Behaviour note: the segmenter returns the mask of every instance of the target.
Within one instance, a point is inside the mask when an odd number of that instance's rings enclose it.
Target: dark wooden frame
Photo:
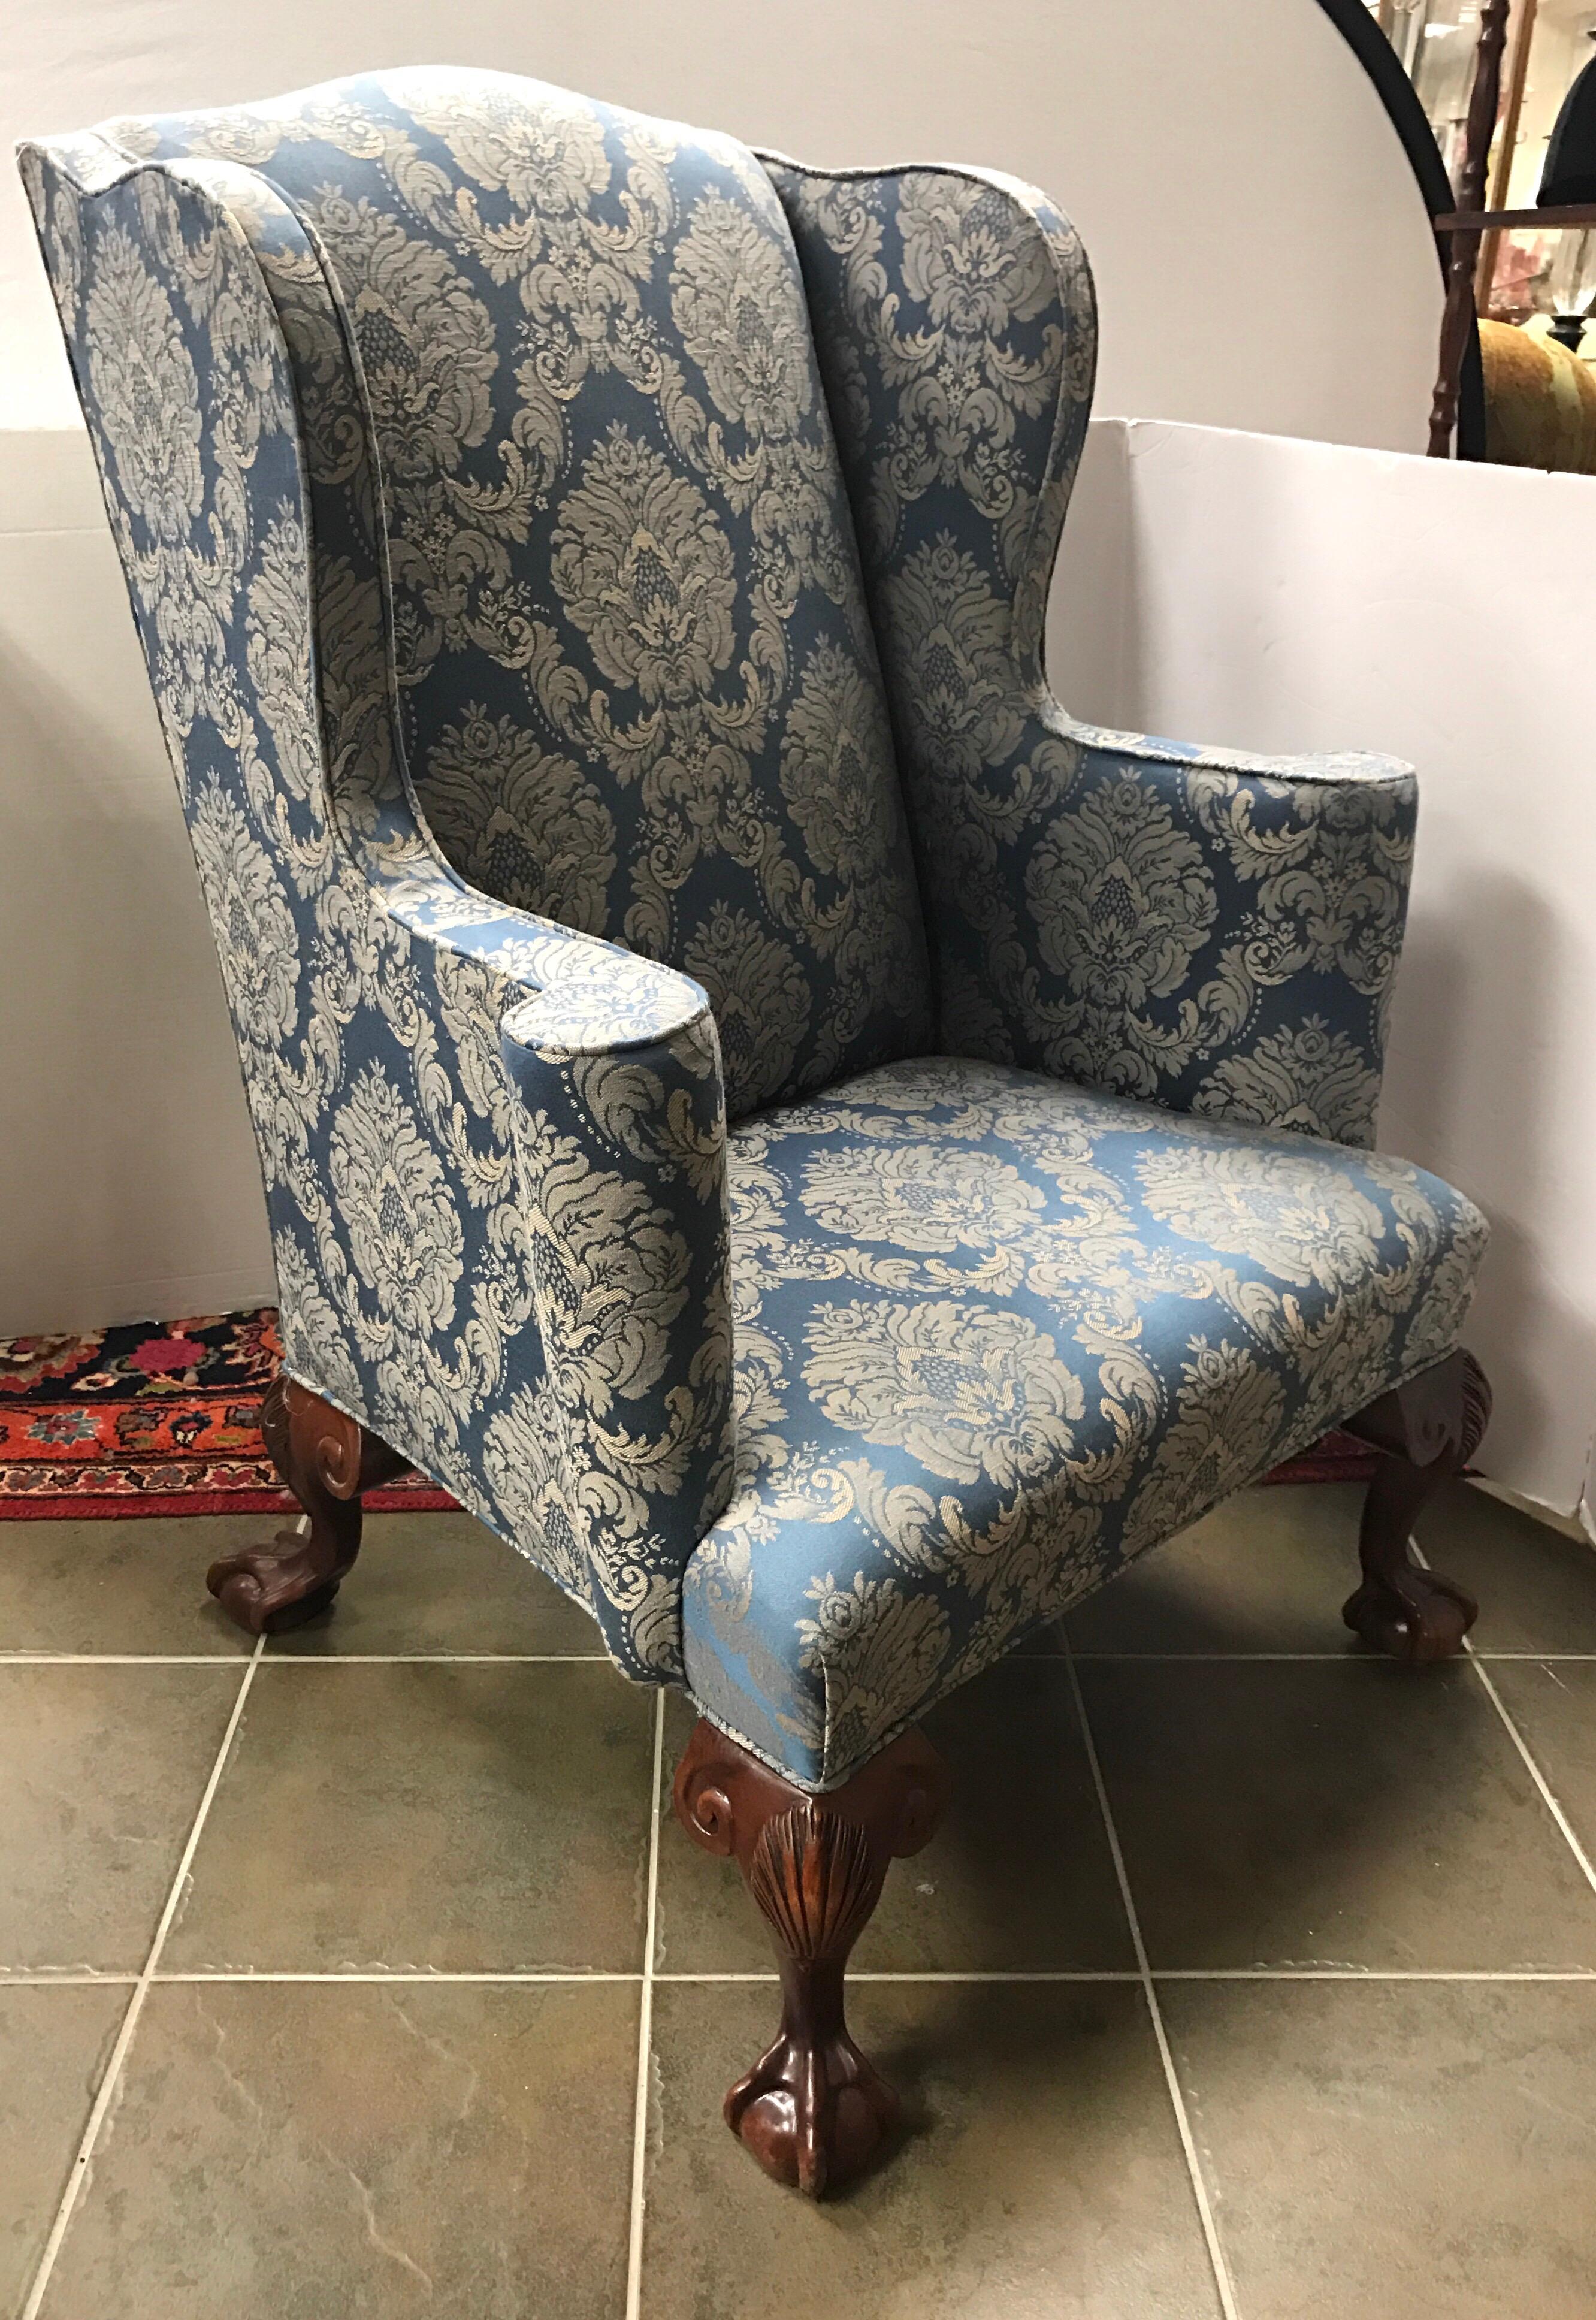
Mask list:
[[[707,1852],[735,1860],[775,1944],[783,1995],[776,2038],[724,2098],[726,2121],[769,2175],[815,2198],[847,2186],[890,2150],[901,2118],[898,2097],[850,2038],[843,1989],[848,1958],[878,1902],[892,1860],[918,1853],[933,1836],[948,1802],[948,1772],[923,1734],[906,1730],[836,1790],[811,1795],[703,1718],[690,1736],[673,1783],[676,1815],[691,1839]],[[1347,1420],[1347,1429],[1381,1454],[1359,1531],[1362,1581],[1344,1608],[1345,1621],[1367,1643],[1417,1666],[1458,1653],[1477,1610],[1467,1592],[1417,1561],[1410,1540],[1416,1518],[1441,1484],[1465,1469],[1490,1414],[1490,1389],[1473,1357],[1460,1350]],[[212,1565],[207,1585],[225,1611],[250,1633],[276,1632],[328,1610],[359,1548],[361,1492],[387,1480],[405,1464],[387,1445],[303,1386],[279,1378],[268,1395],[262,1427],[276,1463],[309,1519],[305,1527]]]
[[[1454,223],[1448,236],[1447,288],[1441,331],[1439,367],[1432,402],[1428,450],[1432,458],[1450,457],[1457,418],[1460,379],[1466,349],[1478,347],[1476,282],[1484,227]],[[1451,218],[1483,214],[1487,193],[1490,151],[1500,108],[1501,61],[1507,41],[1512,0],[1483,0],[1474,77],[1465,129],[1465,149]]]
[[[1437,140],[1412,84],[1386,36],[1361,0],[1318,0],[1368,74],[1405,152],[1437,236],[1437,260],[1445,285],[1451,284],[1453,254],[1448,222],[1457,204]],[[1456,452],[1459,458],[1483,461],[1485,457],[1485,408],[1478,329],[1466,331],[1457,384],[1456,413]]]
[[[279,1530],[271,1546],[247,1550],[212,1564],[206,1586],[226,1613],[249,1633],[284,1632],[328,1610],[359,1552],[363,1520],[360,1495],[406,1470],[409,1463],[352,1418],[296,1382],[280,1373],[268,1388],[262,1404],[261,1428],[267,1447],[285,1483],[304,1512],[301,1528]]]

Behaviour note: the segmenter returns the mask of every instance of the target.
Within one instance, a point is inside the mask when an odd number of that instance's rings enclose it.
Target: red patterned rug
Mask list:
[[[281,1355],[273,1308],[255,1311],[122,1327],[89,1334],[0,1340],[0,1519],[283,1511],[294,1508],[265,1452],[258,1427],[260,1399]],[[1366,1479],[1374,1462],[1364,1445],[1334,1433],[1305,1455],[1276,1469],[1266,1480],[1277,1484]],[[455,1507],[451,1497],[418,1476],[366,1495],[370,1510],[442,1511]]]
[[[275,1309],[122,1327],[85,1335],[0,1339],[0,1519],[297,1511],[267,1456],[258,1425],[261,1397],[281,1358]],[[452,1510],[454,1500],[421,1477],[406,1477],[364,1498],[368,1510]]]

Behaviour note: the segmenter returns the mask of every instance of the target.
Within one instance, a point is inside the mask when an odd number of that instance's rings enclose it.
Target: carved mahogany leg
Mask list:
[[[1360,1535],[1363,1582],[1343,1607],[1345,1622],[1370,1644],[1418,1665],[1457,1654],[1477,1615],[1477,1604],[1460,1585],[1417,1565],[1409,1548],[1413,1525],[1425,1504],[1443,1482],[1462,1471],[1483,1436],[1491,1410],[1491,1391],[1483,1372],[1472,1355],[1462,1350],[1368,1407],[1344,1427],[1383,1454],[1365,1501]]]
[[[261,1430],[277,1471],[309,1518],[309,1531],[279,1530],[272,1548],[250,1549],[213,1563],[207,1574],[207,1589],[231,1618],[251,1634],[277,1633],[304,1623],[331,1604],[358,1552],[362,1525],[360,1494],[404,1470],[406,1462],[354,1419],[280,1373],[268,1389],[261,1409]]]
[[[783,1993],[782,2023],[775,2043],[725,2098],[725,2120],[770,2175],[816,2198],[864,2172],[899,2117],[898,2098],[851,2041],[844,2016],[844,1973],[848,1955],[876,1906],[891,1859],[920,1852],[933,1835],[948,1799],[947,1768],[923,1735],[909,1731],[837,1791],[812,1799],[703,1719],[695,1726],[677,1768],[674,1791],[676,1814],[690,1836],[708,1852],[736,1858],[750,1893],[767,1921],[778,1955]]]

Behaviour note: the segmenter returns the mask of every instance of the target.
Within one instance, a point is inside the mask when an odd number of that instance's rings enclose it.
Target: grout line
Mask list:
[[[904,1971],[868,1971],[848,1973],[848,1986],[863,1983],[899,1984],[903,1983],[975,1983],[1019,1984],[1088,1983],[1138,1984],[1143,1977],[1138,1970],[908,1970]],[[750,1977],[747,1979],[776,1979],[780,1977]]]
[[[140,1980],[140,1975],[130,1971],[101,1971],[94,1970],[11,1969],[0,1968],[0,1990],[13,1987],[134,1987]]]
[[[315,1654],[285,1652],[279,1649],[272,1654],[272,1665],[325,1668],[354,1664],[611,1664],[608,1654],[391,1653],[387,1654],[331,1653]]]
[[[581,1986],[641,1985],[642,1971],[596,1970],[460,1970],[420,1968],[383,1970],[159,1970],[149,1977],[151,1986],[304,1984],[362,1987],[391,1985]],[[1362,1983],[1532,1983],[1596,1982],[1596,1968],[1391,1969],[1351,1966],[1192,1967],[1148,1968],[1154,1983],[1345,1981]],[[1141,1983],[1141,1970],[927,1970],[849,1971],[848,1984],[1047,1984]],[[0,1988],[134,1987],[143,1977],[130,1972],[0,1968]],[[775,1971],[655,1971],[653,1984],[775,1986],[780,1980]]]
[[[655,1984],[739,1984],[774,1985],[779,1982],[779,1974],[773,1971],[665,1971],[657,1969],[651,1978]],[[849,1986],[863,1977],[849,1972],[846,1978]]]
[[[639,2320],[640,2307],[649,2088],[652,2043],[652,2010],[657,1906],[658,1855],[662,1801],[661,1790],[666,1692],[662,1686],[657,1694],[653,1747],[643,1962],[641,1978],[625,2310],[625,2320]]]
[[[1381,1656],[1349,1645],[1346,1650],[1290,1652],[1286,1651],[1221,1652],[1170,1651],[1166,1652],[1066,1652],[1015,1655],[1040,1658],[1071,1658],[1079,1663],[1144,1663],[1183,1664],[1245,1663],[1252,1662],[1280,1663],[1315,1663],[1355,1666],[1377,1666],[1383,1663]]]
[[[1382,1668],[1391,1664],[1387,1654],[1351,1648],[1340,1652],[1183,1652],[1030,1651],[1011,1654],[1003,1664],[1053,1663],[1072,1655],[1078,1663],[1177,1664],[1320,1663],[1359,1668]],[[309,1654],[283,1649],[281,1638],[268,1638],[271,1665],[322,1667],[369,1664],[612,1664],[605,1653],[514,1654],[450,1652]],[[79,1653],[0,1649],[0,1665],[186,1665],[236,1669],[243,1665],[247,1654]],[[1547,1664],[1596,1663],[1596,1651],[1479,1649],[1466,1646],[1474,1662]]]
[[[1219,1982],[1349,1982],[1376,1984],[1437,1983],[1527,1983],[1596,1982],[1596,1968],[1537,1969],[1385,1969],[1350,1967],[1269,1967],[1240,1968],[1152,1969],[1154,1980],[1187,1983]]]
[[[1220,2243],[1155,1985],[1125,1862],[1074,1659],[1066,1652],[1066,1660],[1078,1721],[1136,1955],[1139,1979],[1147,2006],[1224,2320],[1238,2320],[1232,2285]]]
[[[1525,1764],[1547,1808],[1567,1843],[1587,1883],[1596,1892],[1596,1871],[1556,1798],[1485,1667],[1475,1659],[1474,1669],[1484,1690]]]
[[[316,1654],[282,1651],[280,1646],[270,1654],[272,1666],[333,1667],[342,1664],[611,1664],[608,1654],[396,1653],[391,1654],[334,1653]],[[0,1652],[0,1665],[187,1665],[239,1669],[249,1654],[192,1654],[50,1653],[16,1650]]]
[[[1381,1668],[1391,1665],[1390,1654],[1351,1645],[1344,1651],[1308,1652],[1080,1652],[1070,1654],[1078,1662],[1185,1663],[1242,1663],[1257,1661],[1274,1663],[1319,1663],[1356,1667]],[[1474,1659],[1490,1662],[1588,1663],[1596,1661],[1596,1652],[1481,1650],[1467,1646]],[[1029,1653],[1012,1655],[1020,1659],[1063,1657],[1063,1654]]]
[[[89,2117],[26,2301],[18,2320],[36,2320],[81,2189],[86,2182],[97,2140],[115,2095],[141,2012],[176,1916],[203,1830],[234,1742],[266,1642],[262,1636],[244,1665],[238,1692],[159,1920],[143,1970],[138,1979],[90,2111]]]
[[[0,1651],[0,1665],[190,1665],[240,1670],[252,1654],[210,1654],[51,1653],[22,1649]]]
[[[567,1985],[576,1986],[640,1983],[640,1972],[596,1971],[469,1971],[419,1969],[396,1969],[370,1971],[320,1970],[192,1970],[154,1973],[151,1981],[165,1986],[196,1984],[303,1984],[365,1986],[441,1984],[534,1985]]]
[[[1482,1661],[1485,1655],[1477,1653],[1465,1634],[1464,1640],[1465,1653],[1550,1814],[1567,1844],[1587,1884],[1596,1893],[1596,1871],[1565,1813]],[[1409,1545],[1420,1567],[1428,1572],[1431,1568],[1417,1539],[1410,1537]],[[1546,1654],[1512,1655],[1542,1661]]]

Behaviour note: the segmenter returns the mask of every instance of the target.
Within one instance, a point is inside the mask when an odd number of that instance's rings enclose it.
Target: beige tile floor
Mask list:
[[[906,2093],[909,2133],[894,2163],[848,2198],[814,2209],[764,2180],[719,2122],[720,2093],[767,2039],[775,2009],[769,1953],[733,1873],[694,1853],[662,1809],[687,1712],[614,1676],[584,1619],[465,1518],[378,1517],[340,1609],[322,1628],[253,1651],[204,1600],[198,1577],[220,1545],[260,1535],[261,1520],[10,1525],[0,1535],[0,2314],[47,2320],[1596,2320],[1596,1556],[1464,1489],[1429,1517],[1420,1537],[1485,1602],[1474,1661],[1413,1678],[1353,1648],[1336,1616],[1350,1580],[1356,1494],[1333,1489],[1256,1493],[1216,1515],[937,1712],[930,1726],[956,1771],[957,1806],[931,1849],[899,1869],[856,1958],[854,2026]]]

